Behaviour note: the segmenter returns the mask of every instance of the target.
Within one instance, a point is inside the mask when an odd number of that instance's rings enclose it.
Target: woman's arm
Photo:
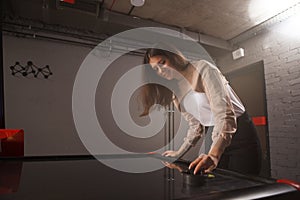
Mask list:
[[[233,106],[230,99],[226,86],[228,83],[224,77],[221,73],[215,66],[210,63],[205,61],[201,61],[198,66],[199,74],[201,74],[202,83],[206,94],[209,100],[210,106],[214,116],[214,128],[212,134],[212,138],[213,142],[209,151],[208,156],[212,158],[208,160],[212,160],[214,164],[209,167],[206,166],[207,169],[211,170],[216,167],[220,158],[226,147],[230,145],[232,136],[236,131],[237,126],[236,119]]]
[[[191,114],[186,112],[181,109],[180,109],[179,105],[177,101],[174,102],[174,103],[176,107],[180,110],[182,115],[187,122],[188,122],[189,128],[187,131],[187,134],[182,145],[181,146],[177,151],[172,151],[170,150],[163,153],[162,155],[166,156],[175,157],[182,157],[191,147],[195,146],[198,141],[202,136],[204,132],[204,128],[198,120]]]

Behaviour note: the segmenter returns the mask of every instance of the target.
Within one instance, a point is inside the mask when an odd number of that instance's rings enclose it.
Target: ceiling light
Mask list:
[[[250,3],[248,10],[250,20],[254,22],[254,24],[259,24],[268,19],[282,12],[292,6],[300,2],[300,0],[255,0],[251,0]]]
[[[276,33],[280,33],[281,35],[285,35],[289,38],[295,40],[300,40],[300,28],[298,24],[300,23],[300,15],[299,10],[298,8],[298,13],[293,16],[292,16],[287,20],[283,23],[274,28],[274,32]]]
[[[132,0],[130,1],[133,6],[138,7],[143,6],[145,2],[145,0]]]
[[[300,0],[287,0],[285,1],[290,3],[288,4],[289,6],[291,2],[297,2],[297,3],[289,7],[277,14],[253,27],[244,32],[237,36],[231,39],[230,42],[233,46],[234,45],[241,42],[251,38],[264,31],[269,30],[270,27],[272,27],[274,31],[278,31],[282,32],[282,30],[288,31],[290,36],[291,35],[296,35],[300,39],[299,34],[300,29],[296,29],[299,27],[300,18],[298,17],[300,12]],[[282,24],[279,26],[273,27],[277,24],[280,23]],[[258,2],[260,0],[251,0],[254,2]],[[272,3],[278,2],[278,0],[276,0]],[[261,0],[264,1],[271,1],[269,0]],[[292,18],[289,20],[287,19]],[[285,28],[280,28],[283,27]],[[292,28],[293,30],[290,29]]]

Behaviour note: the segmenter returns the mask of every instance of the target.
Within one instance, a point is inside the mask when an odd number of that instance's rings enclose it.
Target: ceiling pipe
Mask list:
[[[207,35],[195,32],[194,32],[181,28],[160,23],[149,20],[147,20],[136,17],[110,11],[106,9],[105,8],[103,15],[103,20],[110,23],[119,24],[127,26],[131,28],[148,27],[158,27],[165,28],[173,30],[178,31],[182,38],[185,34],[191,38],[186,37],[183,39],[191,40],[191,39],[200,43],[201,44],[203,44],[222,49],[230,51],[234,50],[233,49],[232,45],[227,41],[222,39]]]
[[[127,14],[127,15],[131,15],[132,11],[134,10],[135,6],[131,6],[131,7],[128,13]]]
[[[109,11],[111,11],[116,1],[117,0],[113,0],[113,1],[109,9]]]
[[[233,50],[233,46],[227,41],[222,39],[200,33],[190,31],[182,28],[181,31],[183,34],[188,36],[191,38],[186,38],[184,39],[188,39],[192,38],[194,41],[198,41],[201,44],[203,44],[211,46],[222,49],[230,51]]]
[[[169,29],[174,30],[179,33],[175,37],[183,38],[187,40],[191,40],[195,41],[199,43],[226,50],[231,51],[233,49],[229,42],[222,39],[200,33],[190,31],[182,28],[156,22],[150,20],[142,19],[137,17],[110,11],[115,4],[116,0],[113,1],[108,10],[103,5],[104,0],[101,3],[101,8],[97,14],[95,19],[93,23],[97,24],[98,20],[103,22],[110,23],[117,25],[127,26],[129,28],[152,27],[157,27]],[[52,12],[53,19],[57,18],[56,13],[58,16],[58,12]],[[96,31],[98,30],[94,30],[96,34],[100,35],[102,34]],[[49,3],[50,0],[44,0],[45,3]],[[48,12],[48,7],[44,12]],[[92,27],[90,31],[93,31]],[[186,37],[186,35],[190,37]]]

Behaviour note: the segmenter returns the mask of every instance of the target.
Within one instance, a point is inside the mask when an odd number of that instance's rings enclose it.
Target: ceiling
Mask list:
[[[300,1],[298,0],[145,0],[145,4],[140,7],[135,7],[130,14],[144,19],[148,19],[157,22],[174,26],[201,33],[226,40],[230,40],[241,33],[262,22],[283,11],[289,7]],[[110,9],[117,12],[128,14],[131,8],[130,0],[105,0],[105,6]],[[278,1],[280,4],[277,5]]]
[[[158,26],[175,28],[181,31],[186,31],[207,36],[214,40],[219,44],[230,40],[287,9],[299,2],[299,0],[198,0],[145,0],[144,6],[138,7],[131,6],[130,0],[76,0],[75,4],[62,2],[63,0],[29,0],[24,1],[18,0],[5,0],[4,7],[5,14],[15,19],[19,17],[41,22],[46,24],[59,25],[81,29],[107,35],[111,35],[126,30],[137,27],[154,26]],[[64,1],[74,1],[74,0],[64,0]]]

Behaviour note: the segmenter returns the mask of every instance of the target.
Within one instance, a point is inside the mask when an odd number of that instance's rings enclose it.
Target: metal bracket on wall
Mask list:
[[[40,77],[39,76],[39,75],[45,78],[46,79],[48,79],[49,76],[53,74],[50,69],[49,65],[47,65],[44,67],[39,67],[35,65],[34,65],[32,61],[28,61],[26,66],[22,66],[19,62],[16,62],[15,65],[11,66],[10,65],[11,73],[13,76],[17,76],[19,74],[25,77],[30,75],[31,74],[36,78]]]

